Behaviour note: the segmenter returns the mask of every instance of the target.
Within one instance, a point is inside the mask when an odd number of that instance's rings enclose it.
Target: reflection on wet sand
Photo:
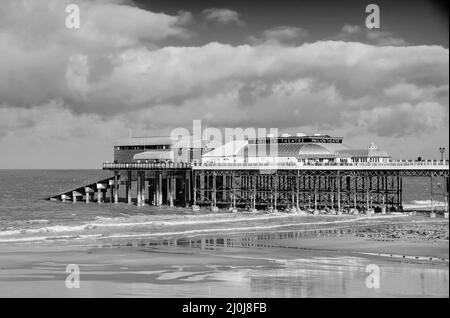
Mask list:
[[[448,242],[435,243],[379,242],[349,235],[346,229],[329,229],[307,231],[291,231],[191,237],[175,237],[163,239],[127,239],[98,242],[93,246],[57,243],[3,246],[0,255],[0,296],[56,296],[61,297],[86,296],[109,297],[113,296],[174,297],[449,297]],[[66,264],[79,264],[81,272],[81,290],[68,290],[64,284]],[[380,249],[384,252],[393,254],[405,251],[413,253],[442,253],[443,257],[424,261],[384,257],[377,253]],[[371,263],[380,268],[380,288],[367,288],[366,280],[370,273],[366,270]]]
[[[185,250],[197,250],[201,253],[205,253],[237,259],[267,260],[272,266],[231,267],[206,273],[198,273],[199,278],[190,277],[190,281],[198,281],[206,278],[249,288],[247,296],[256,297],[448,297],[448,261],[435,258],[438,262],[419,263],[402,262],[392,259],[359,253],[344,253],[324,247],[318,250],[302,245],[308,238],[315,239],[319,236],[336,235],[334,231],[323,230],[319,231],[289,231],[248,235],[238,235],[227,237],[206,237],[167,239],[156,241],[138,241],[137,246],[167,252]],[[367,288],[366,281],[369,274],[366,267],[370,264],[376,264],[381,269],[380,288]],[[341,230],[343,235],[347,232],[346,228]]]

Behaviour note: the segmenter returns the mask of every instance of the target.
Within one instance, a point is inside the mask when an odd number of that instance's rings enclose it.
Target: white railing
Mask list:
[[[208,167],[212,166],[225,167],[231,167],[235,166],[244,167],[272,166],[291,167],[311,167],[359,167],[392,167],[415,166],[440,166],[444,167],[449,165],[449,160],[426,160],[422,161],[408,160],[395,160],[397,161],[383,162],[311,162],[285,162],[273,163],[269,162],[257,163],[240,162],[230,163],[202,162],[204,163],[193,164],[193,166],[204,166]]]
[[[166,163],[166,162],[151,163],[141,162],[119,163],[111,163],[107,162],[103,164],[103,169],[116,170],[126,170],[131,169],[129,170],[152,169],[158,169],[162,168],[167,169],[184,169],[189,168],[193,165],[190,163],[186,163],[182,162],[176,163],[170,162]]]
[[[271,163],[267,162],[263,163],[255,163],[241,162],[231,163],[201,162],[186,163],[182,162],[176,163],[171,162],[167,163],[163,162],[153,163],[132,162],[128,163],[111,163],[107,162],[103,164],[103,169],[109,170],[160,169],[184,169],[194,167],[267,167],[277,168],[278,167],[306,167],[304,168],[311,167],[429,167],[448,168],[449,164],[449,160],[426,160],[422,161],[408,160],[395,160],[397,161],[383,162],[351,162],[353,163],[343,162],[289,162]]]

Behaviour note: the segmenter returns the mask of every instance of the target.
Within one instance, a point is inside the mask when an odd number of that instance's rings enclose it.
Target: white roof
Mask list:
[[[227,143],[223,145],[218,147],[211,151],[203,155],[202,158],[223,157],[227,157],[237,155],[241,149],[247,145],[248,145],[248,141],[246,140],[235,140]]]
[[[145,151],[147,152],[142,152],[134,155],[132,160],[172,160],[174,159],[174,155],[173,151]]]
[[[187,147],[194,148],[197,144],[193,142],[193,138],[189,136],[180,138],[180,139],[176,138],[172,138],[169,136],[158,136],[156,137],[136,137],[120,139],[115,142],[113,146],[133,146],[156,145],[170,145],[176,148],[183,148]],[[202,145],[199,142],[198,145]]]
[[[160,136],[156,137],[136,137],[120,139],[114,143],[114,146],[133,146],[154,145],[171,145],[172,141],[169,136]]]

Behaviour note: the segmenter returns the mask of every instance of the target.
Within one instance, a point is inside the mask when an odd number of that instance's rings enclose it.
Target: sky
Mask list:
[[[100,0],[1,0],[0,5],[0,169],[98,169],[103,162],[112,160],[114,141],[128,136],[131,127],[133,136],[166,135],[179,126],[191,129],[193,120],[200,120],[209,127],[278,128],[280,133],[321,133],[344,137],[344,142],[355,148],[366,148],[372,141],[397,159],[440,158],[439,147],[449,148],[449,94],[448,5],[435,1],[324,1],[182,0],[162,1]],[[367,14],[365,8],[368,3],[376,3],[380,9],[380,29],[368,29],[365,24]],[[71,2],[80,7],[80,28],[66,28],[66,7]]]

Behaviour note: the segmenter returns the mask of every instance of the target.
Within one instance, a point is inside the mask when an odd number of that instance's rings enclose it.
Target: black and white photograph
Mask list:
[[[447,2],[428,0],[269,0],[0,0],[0,298],[119,298],[174,299],[165,310],[183,318],[184,313],[207,316],[241,316],[279,313],[270,300],[322,298],[449,298],[449,27]]]

